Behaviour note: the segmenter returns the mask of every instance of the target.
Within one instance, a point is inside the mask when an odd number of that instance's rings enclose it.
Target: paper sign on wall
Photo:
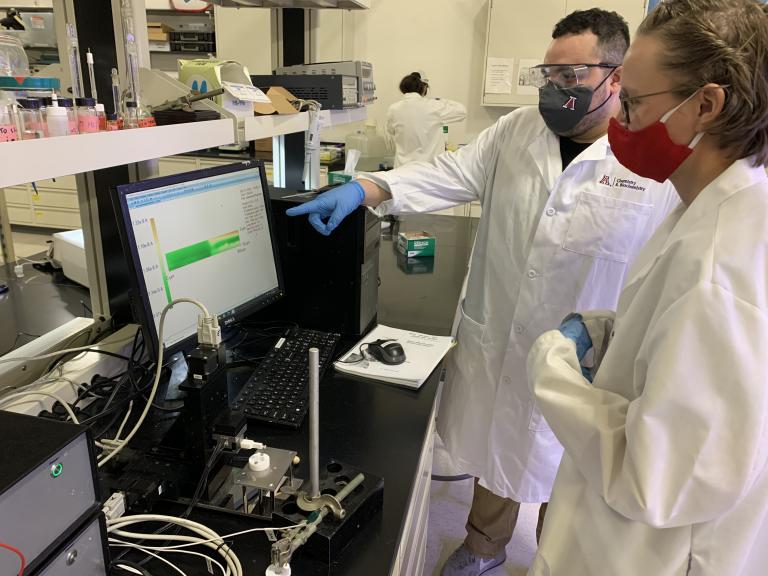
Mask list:
[[[538,95],[538,87],[531,84],[530,74],[530,70],[541,63],[541,61],[536,59],[520,59],[519,63],[516,86],[516,93],[519,95]]]
[[[485,93],[492,94],[512,94],[512,75],[514,64],[514,58],[500,58],[488,57],[486,67]]]

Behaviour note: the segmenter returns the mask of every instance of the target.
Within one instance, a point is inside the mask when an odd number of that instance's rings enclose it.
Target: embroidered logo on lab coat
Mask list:
[[[634,180],[618,178],[614,177],[612,182],[608,175],[603,175],[601,179],[599,180],[599,184],[604,185],[611,187],[616,187],[630,189],[640,191],[644,191],[647,189],[645,187],[640,185]]]

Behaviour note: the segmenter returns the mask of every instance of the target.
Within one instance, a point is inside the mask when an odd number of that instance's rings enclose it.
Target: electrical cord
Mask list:
[[[102,353],[107,352],[94,348],[90,345],[87,346],[77,347],[44,354],[36,356],[24,357],[0,358],[0,364],[15,362],[28,362],[46,359],[75,352],[93,352]],[[113,344],[117,344],[130,341],[126,339],[116,342],[111,343]],[[127,357],[121,357],[126,360],[127,360]]]
[[[469,474],[464,474],[452,476],[432,474],[431,476],[431,480],[438,481],[446,482],[450,482],[461,481],[473,478],[475,477]]]
[[[178,573],[182,576],[189,576],[184,572],[177,566],[168,560],[140,546],[128,543],[124,545],[142,552],[163,562],[168,565]]]
[[[163,339],[163,333],[166,314],[176,305],[180,303],[190,303],[199,307],[203,312],[206,318],[211,318],[208,310],[202,303],[190,298],[178,298],[173,300],[164,307],[160,316],[158,331],[158,358],[156,364],[156,372],[148,400],[142,412],[134,426],[120,445],[98,460],[97,466],[101,467],[117,455],[131,440],[139,430],[151,408],[160,380],[163,364],[162,360],[164,352]]]
[[[127,573],[134,574],[138,574],[141,576],[152,576],[152,574],[142,566],[136,563],[126,560],[120,559],[122,560],[116,560],[111,562],[110,567],[110,571],[111,573],[113,568],[118,568],[123,571]],[[130,571],[124,567],[130,568]]]
[[[199,501],[202,496],[204,489],[213,467],[218,458],[224,450],[226,443],[224,439],[219,438],[206,464],[203,472],[198,482],[192,499],[182,515],[181,518],[187,518]]]
[[[220,562],[208,555],[197,552],[185,550],[164,550],[163,552],[168,553],[185,554],[200,557],[213,564],[218,567],[222,574],[222,576],[229,576],[229,571]],[[126,542],[118,539],[110,538],[109,540],[110,546],[121,547],[127,547],[139,550],[145,552],[148,550],[146,547]],[[140,566],[140,564],[136,564],[136,566]]]
[[[61,397],[54,393],[50,392],[32,391],[20,392],[4,396],[0,401],[0,406],[8,408],[29,402],[25,399],[31,396],[41,396],[50,397],[54,399],[63,406],[67,413],[74,423],[80,424],[79,420],[72,409]],[[6,401],[16,398],[18,398],[16,401],[6,405]]]
[[[14,553],[19,557],[20,563],[20,568],[17,576],[23,576],[27,561],[23,553],[17,548],[6,543],[0,542],[0,547],[8,550]]]
[[[231,572],[236,576],[242,576],[242,566],[238,557],[219,534],[202,524],[184,518],[151,514],[142,514],[131,516],[125,516],[109,520],[107,531],[112,537],[117,536],[124,538],[146,540],[177,541],[185,542],[190,546],[202,545],[215,551],[224,558]],[[197,536],[149,534],[127,532],[121,529],[135,524],[154,521],[176,524],[198,535]],[[147,550],[156,550],[160,551],[164,548],[170,549],[183,548],[188,546],[163,546],[159,547],[143,546]]]

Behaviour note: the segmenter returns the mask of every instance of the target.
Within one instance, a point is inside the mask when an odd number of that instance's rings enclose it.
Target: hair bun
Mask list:
[[[421,76],[419,72],[412,72],[411,75],[413,77],[416,79],[421,80]]]

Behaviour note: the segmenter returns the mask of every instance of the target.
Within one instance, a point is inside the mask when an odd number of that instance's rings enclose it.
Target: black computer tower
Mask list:
[[[329,237],[321,235],[309,223],[306,216],[290,217],[285,214],[287,209],[313,198],[295,190],[273,188],[270,192],[279,256],[284,278],[286,296],[278,303],[270,306],[256,316],[295,322],[301,327],[341,333],[346,336],[359,336],[375,325],[378,306],[380,225],[377,217],[363,206],[347,217]]]

